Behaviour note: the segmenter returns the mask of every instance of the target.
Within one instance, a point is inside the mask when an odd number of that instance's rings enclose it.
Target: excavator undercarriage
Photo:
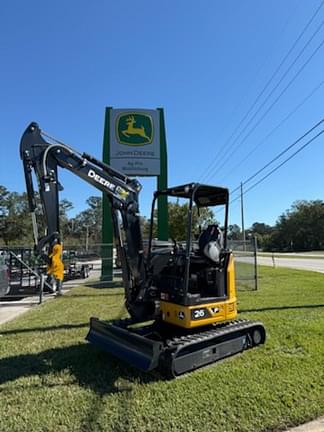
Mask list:
[[[90,321],[90,329],[86,339],[106,351],[137,368],[144,371],[150,371],[156,369],[165,377],[173,378],[192,371],[261,344],[265,343],[265,330],[261,322],[241,319],[220,324],[207,326],[202,329],[189,330],[176,328],[159,321],[140,327],[132,327],[132,321],[127,319],[114,322],[105,322],[93,317]]]

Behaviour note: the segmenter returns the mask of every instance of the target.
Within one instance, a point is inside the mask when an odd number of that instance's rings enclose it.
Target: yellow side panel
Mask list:
[[[235,319],[237,316],[237,303],[235,281],[235,274],[233,257],[231,254],[227,270],[227,283],[228,297],[225,301],[189,306],[185,306],[176,304],[162,300],[160,302],[160,306],[163,321],[167,322],[171,324],[185,328],[190,328],[199,327],[215,323],[220,323],[226,321]]]
[[[226,301],[204,304],[189,306],[185,306],[163,301],[160,302],[160,307],[163,321],[167,322],[174,325],[186,328],[198,327],[215,323],[218,323],[233,319],[237,316],[237,308],[236,301],[234,302],[227,300]]]

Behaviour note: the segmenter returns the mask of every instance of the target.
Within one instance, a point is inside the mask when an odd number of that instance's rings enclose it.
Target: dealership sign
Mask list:
[[[111,109],[110,114],[110,162],[111,166],[127,175],[144,176],[149,176],[160,175],[160,131],[159,110],[130,109]]]

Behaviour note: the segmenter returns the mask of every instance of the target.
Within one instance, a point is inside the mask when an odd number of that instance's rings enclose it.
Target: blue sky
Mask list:
[[[321,2],[317,0],[270,0],[224,0],[122,1],[30,1],[26,2],[13,0],[1,4],[0,31],[1,63],[0,74],[0,122],[1,138],[0,183],[10,190],[24,191],[22,166],[18,152],[20,137],[29,121],[37,121],[43,129],[79,150],[101,157],[105,105],[120,108],[165,108],[169,163],[169,186],[204,179],[206,183],[224,185],[234,189],[322,118],[324,84],[264,142],[265,137],[319,85],[324,75],[323,46],[318,51],[247,138],[243,139],[324,39],[324,28],[320,27],[324,17],[324,5],[320,10],[254,109],[231,140],[231,135],[295,41]],[[245,196],[246,227],[257,221],[271,224],[297,199],[323,199],[324,166],[323,135],[292,160]],[[95,190],[69,173],[62,172],[61,179],[65,189],[62,195],[74,203],[74,213],[83,210],[87,196],[99,194]],[[144,179],[141,200],[142,213],[147,215],[155,183],[153,179]],[[317,29],[313,38],[262,109],[258,108]],[[231,207],[231,223],[241,223],[238,201]],[[242,164],[243,158],[257,146],[255,152]],[[258,115],[243,129],[255,111]]]

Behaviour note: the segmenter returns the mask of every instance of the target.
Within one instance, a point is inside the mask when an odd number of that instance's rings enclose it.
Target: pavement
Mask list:
[[[298,426],[288,430],[285,432],[324,432],[324,416],[322,417],[321,417],[316,420],[310,422],[303,425]]]
[[[19,300],[13,301],[0,301],[0,325],[12,320],[28,311],[33,307],[39,305],[39,295],[35,295],[33,296],[29,296]],[[71,280],[64,282],[63,294],[67,292],[75,286],[89,282],[97,281],[100,275],[100,273],[93,272],[91,278],[81,279],[77,279]],[[50,300],[56,298],[56,294],[48,294],[46,293],[43,297],[42,301],[45,302]]]
[[[283,267],[304,270],[313,271],[317,272],[324,273],[324,259],[318,258],[313,258],[309,255],[307,258],[297,257],[296,258],[292,257],[289,258],[281,257],[262,256],[258,256],[257,260],[259,265],[263,265],[275,267]]]
[[[1,301],[0,306],[0,325],[12,320],[21,315],[29,310],[33,307],[39,304],[39,296],[31,296],[26,299],[22,299],[17,301]],[[50,298],[54,298],[54,296],[48,296],[44,296],[44,301],[46,301]]]

